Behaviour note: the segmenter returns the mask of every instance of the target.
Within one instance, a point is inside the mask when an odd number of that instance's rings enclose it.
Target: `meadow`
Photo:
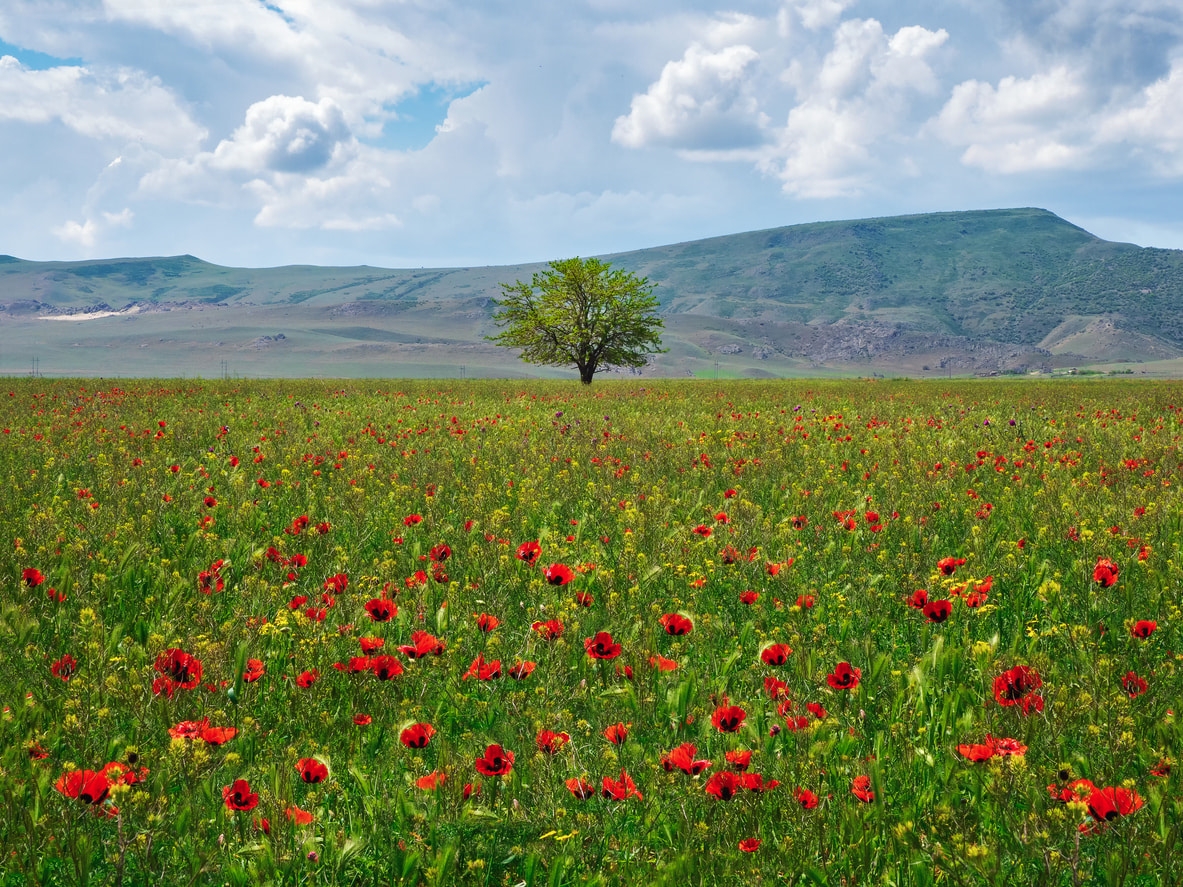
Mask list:
[[[589,388],[554,381],[134,381],[3,379],[0,400],[0,884],[558,885],[597,884],[1183,884],[1180,700],[1183,384],[1121,381],[598,382]]]

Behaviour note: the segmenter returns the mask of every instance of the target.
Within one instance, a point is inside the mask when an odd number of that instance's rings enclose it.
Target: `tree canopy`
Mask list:
[[[596,371],[608,367],[643,367],[649,354],[662,352],[659,336],[664,324],[657,314],[658,303],[653,294],[656,284],[593,258],[584,260],[577,257],[551,262],[547,270],[534,274],[531,281],[502,284],[503,295],[492,318],[503,331],[486,339],[502,346],[521,349],[521,358],[532,364],[577,367],[582,384],[590,384]]]

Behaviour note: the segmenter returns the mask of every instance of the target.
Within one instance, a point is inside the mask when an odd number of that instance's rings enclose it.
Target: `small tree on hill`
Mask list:
[[[582,384],[590,384],[596,371],[608,367],[642,367],[648,354],[664,352],[660,345],[661,318],[657,314],[658,303],[652,294],[655,284],[595,259],[575,258],[552,262],[546,271],[534,274],[530,283],[502,284],[503,295],[492,318],[504,331],[485,338],[501,346],[521,349],[521,358],[530,364],[577,367]]]

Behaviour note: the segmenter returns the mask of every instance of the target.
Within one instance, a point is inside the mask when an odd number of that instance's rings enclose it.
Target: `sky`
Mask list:
[[[1183,249],[1183,2],[1161,0],[561,0],[2,0],[0,15],[0,253],[40,260],[191,254],[222,265],[261,267],[291,264],[427,267],[505,264],[595,255],[812,221],[1021,206],[1043,207],[1105,239]]]

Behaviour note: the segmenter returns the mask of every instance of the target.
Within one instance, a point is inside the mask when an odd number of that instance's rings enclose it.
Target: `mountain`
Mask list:
[[[1171,369],[1183,355],[1183,252],[1104,241],[1045,210],[1031,208],[943,213],[799,225],[639,250],[602,257],[657,283],[669,351],[642,374],[771,376],[817,372],[903,372],[914,374],[1009,372],[1123,362]],[[521,365],[512,354],[483,342],[501,283],[527,278],[544,265],[405,270],[295,266],[266,269],[225,268],[189,256],[73,262],[31,262],[0,255],[0,372],[28,371],[37,356],[41,371],[98,374],[118,355],[120,372],[144,375],[237,373],[271,375],[455,375],[462,365],[474,375],[567,375]]]

